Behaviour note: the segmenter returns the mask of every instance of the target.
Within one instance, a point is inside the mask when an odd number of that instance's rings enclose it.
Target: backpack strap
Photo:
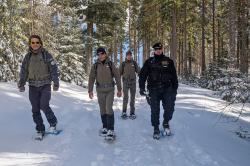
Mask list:
[[[133,60],[133,62],[136,74],[138,71],[138,66],[136,62],[136,61]]]
[[[122,74],[121,72],[122,76],[124,72],[125,62],[126,61],[122,62]]]
[[[112,61],[110,61],[107,63],[109,67],[111,72],[111,76],[114,77],[113,71],[112,68]],[[97,75],[97,71],[98,63],[97,61],[94,65],[94,71],[96,77]]]

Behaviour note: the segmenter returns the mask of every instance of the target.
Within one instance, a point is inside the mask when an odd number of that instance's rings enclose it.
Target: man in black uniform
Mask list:
[[[163,54],[163,49],[161,43],[157,43],[153,45],[154,51],[154,56],[146,60],[141,70],[139,77],[139,86],[141,95],[146,95],[145,87],[145,83],[147,80],[147,88],[149,92],[151,112],[151,122],[154,129],[153,139],[160,139],[159,121],[160,115],[160,101],[162,101],[162,105],[164,110],[163,119],[164,117],[163,123],[163,127],[165,135],[170,135],[170,131],[169,122],[172,118],[174,110],[175,102],[177,93],[178,85],[178,81],[176,71],[173,60]]]

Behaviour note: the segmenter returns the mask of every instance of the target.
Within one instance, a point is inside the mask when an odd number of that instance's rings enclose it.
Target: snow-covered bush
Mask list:
[[[217,91],[216,95],[217,94],[224,100],[234,103],[243,103],[247,102],[250,103],[250,78],[241,73],[239,70],[231,69],[227,69],[227,70],[219,68],[211,64],[210,64],[208,68],[204,73],[202,77],[198,78],[200,77],[191,76],[185,79],[182,77],[180,78],[180,82],[194,86],[200,85],[198,86],[216,91]]]

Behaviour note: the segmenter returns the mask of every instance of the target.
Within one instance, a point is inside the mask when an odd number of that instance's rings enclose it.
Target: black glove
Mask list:
[[[53,91],[58,91],[59,89],[59,84],[54,84],[53,87]]]
[[[139,92],[141,96],[146,96],[146,91],[144,90],[140,90]]]
[[[19,92],[24,92],[25,91],[25,87],[23,86],[19,86],[21,87],[17,87],[19,88]]]
[[[19,91],[20,92],[24,92],[25,90],[25,86],[20,84],[20,83],[17,84]]]

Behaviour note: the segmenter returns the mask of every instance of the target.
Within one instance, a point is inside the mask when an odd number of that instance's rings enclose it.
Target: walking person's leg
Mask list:
[[[106,104],[107,116],[107,124],[108,130],[114,130],[114,115],[113,108],[114,94],[114,90],[113,90],[109,92],[108,92],[106,100]]]
[[[45,86],[41,87],[40,93],[41,91],[40,106],[40,107],[43,111],[51,127],[55,127],[57,123],[57,119],[54,113],[51,108],[49,103],[51,98],[51,85],[43,85]]]
[[[149,92],[151,104],[150,106],[151,108],[151,123],[155,130],[156,129],[158,128],[159,130],[159,124],[160,124],[159,120],[160,116],[160,98],[157,92],[157,90],[153,90]]]
[[[99,105],[101,117],[103,128],[107,128],[107,118],[106,103],[106,93],[102,92],[97,92],[98,103]]]
[[[168,128],[169,128],[169,121],[172,119],[174,111],[176,96],[176,92],[171,88],[173,87],[170,87],[167,89],[166,90],[162,96],[162,105],[164,110],[163,119],[164,117],[163,123],[163,127]]]
[[[39,132],[45,132],[45,127],[43,123],[43,121],[40,110],[40,96],[41,98],[40,92],[38,87],[30,86],[29,87],[29,98],[32,108],[32,114],[33,120],[36,125],[36,130]]]
[[[123,83],[123,110],[122,108],[123,113],[126,113],[127,109],[128,99],[128,94],[129,88],[125,85],[127,84]]]
[[[130,115],[135,114],[135,99],[136,89],[136,85],[132,85],[130,88]]]

